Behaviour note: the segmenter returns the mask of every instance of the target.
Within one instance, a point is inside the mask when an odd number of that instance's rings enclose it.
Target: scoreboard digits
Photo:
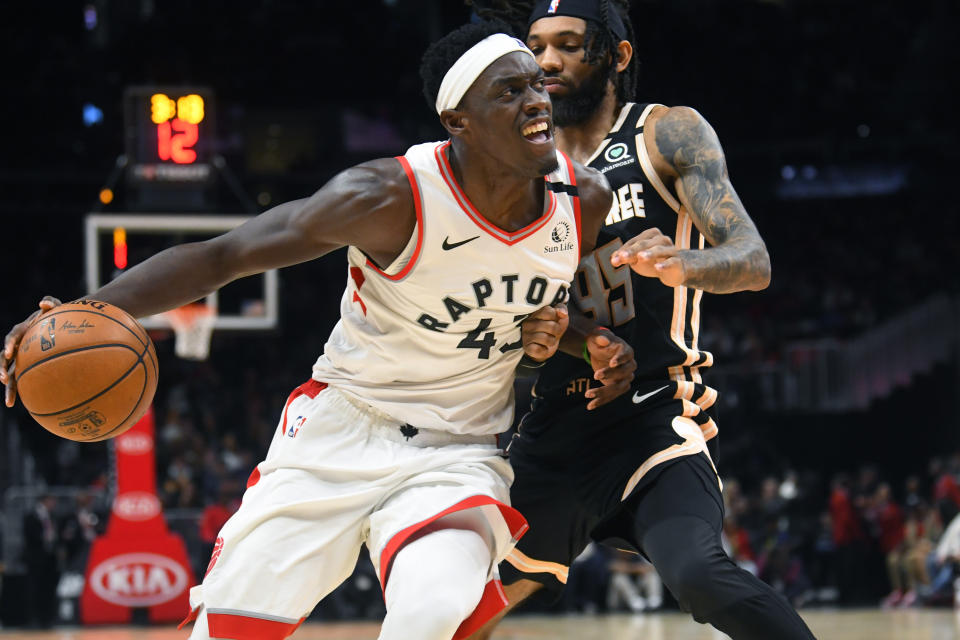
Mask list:
[[[211,90],[194,87],[141,87],[129,87],[125,93],[126,145],[131,179],[138,183],[203,183],[210,179],[211,169],[209,164],[214,139],[213,118],[213,98]]]

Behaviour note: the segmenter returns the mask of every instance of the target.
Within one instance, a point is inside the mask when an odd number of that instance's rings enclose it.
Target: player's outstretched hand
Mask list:
[[[561,337],[566,330],[569,322],[569,313],[565,304],[560,303],[552,306],[544,306],[526,318],[521,325],[521,335],[525,355],[538,362],[542,362],[549,358],[557,351]]]
[[[667,286],[681,286],[685,281],[685,271],[682,259],[678,254],[679,250],[670,238],[656,228],[650,228],[626,242],[623,246],[611,255],[612,266],[628,265],[637,273],[643,276],[657,278]]]
[[[60,300],[51,296],[44,296],[39,303],[39,309],[23,321],[15,325],[5,337],[3,349],[0,353],[0,383],[5,384],[5,403],[7,407],[13,407],[16,399],[15,362],[15,357],[20,341],[28,326],[41,314],[53,308],[62,304]]]
[[[594,370],[594,378],[603,383],[603,386],[589,389],[584,393],[588,400],[587,410],[592,410],[609,402],[629,390],[637,367],[632,347],[625,341],[606,329],[599,329],[586,337],[586,347],[590,362]]]

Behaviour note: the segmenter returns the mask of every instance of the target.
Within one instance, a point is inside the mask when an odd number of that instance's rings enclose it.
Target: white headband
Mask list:
[[[502,33],[497,33],[486,38],[467,50],[451,67],[445,75],[441,84],[435,106],[439,115],[444,109],[455,109],[463,96],[481,73],[496,60],[509,53],[517,51],[526,53],[535,59],[534,55],[522,41]]]

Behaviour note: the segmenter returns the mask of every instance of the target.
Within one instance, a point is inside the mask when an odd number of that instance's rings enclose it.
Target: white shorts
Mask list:
[[[466,509],[479,509],[493,531],[495,551],[484,598],[457,636],[465,636],[506,605],[496,568],[528,526],[522,516],[508,505],[512,471],[493,436],[467,436],[415,429],[398,422],[318,381],[311,381],[296,389],[286,404],[266,458],[252,473],[240,508],[221,529],[204,581],[190,591],[191,619],[205,607],[211,637],[245,640],[278,640],[291,634],[318,602],[352,574],[362,544],[366,544],[383,588],[395,553],[412,534],[442,516]]]

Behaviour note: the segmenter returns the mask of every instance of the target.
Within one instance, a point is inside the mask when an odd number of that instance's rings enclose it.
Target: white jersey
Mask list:
[[[580,254],[579,204],[571,162],[558,151],[559,169],[545,178],[544,215],[522,229],[510,233],[491,224],[474,208],[454,178],[446,152],[450,142],[417,144],[399,159],[409,179],[416,207],[417,225],[407,246],[395,261],[382,271],[356,247],[349,247],[347,285],[341,301],[341,316],[313,369],[313,378],[330,384],[398,420],[415,427],[472,435],[499,433],[509,428],[513,417],[513,373],[522,355],[520,321],[542,306],[566,300]]]

